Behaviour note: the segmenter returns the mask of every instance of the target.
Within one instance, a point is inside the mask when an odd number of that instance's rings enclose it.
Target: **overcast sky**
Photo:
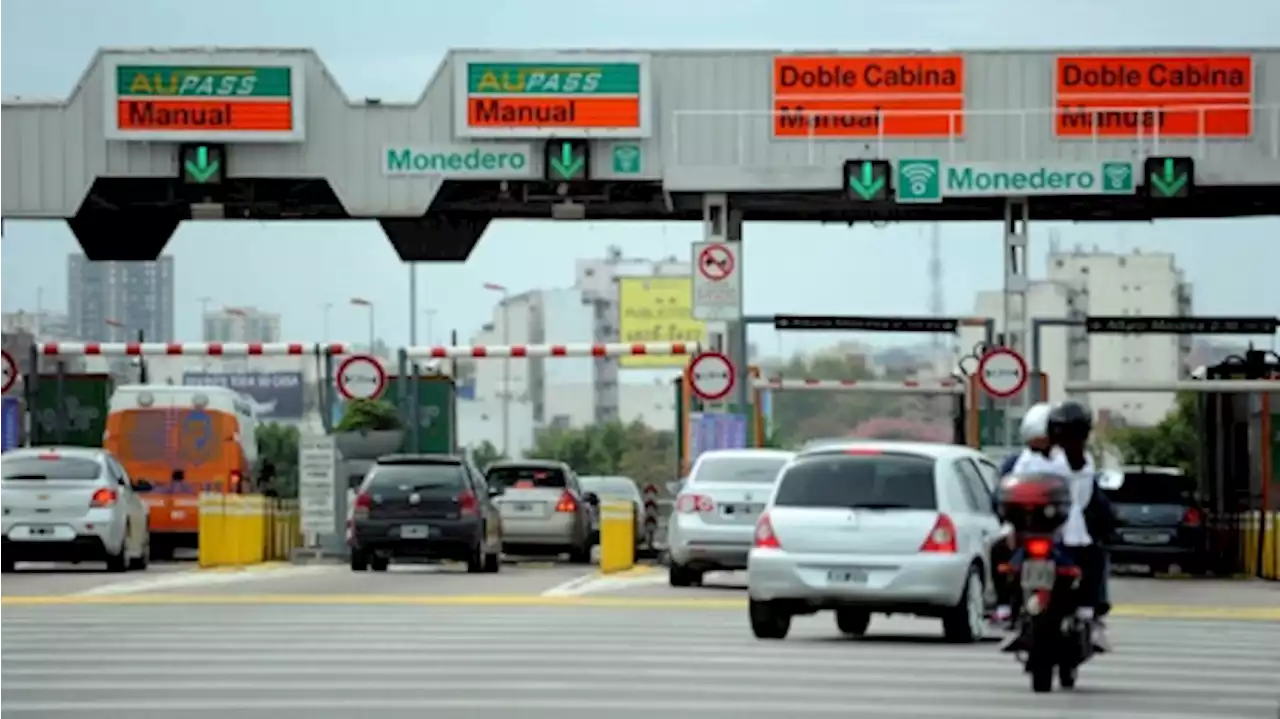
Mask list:
[[[740,47],[823,49],[1039,47],[1097,45],[1274,45],[1280,25],[1280,3],[1242,0],[1078,0],[1058,4],[1011,0],[896,0],[882,3],[841,0],[648,0],[634,3],[591,0],[485,0],[475,3],[381,0],[361,3],[333,0],[222,0],[213,4],[166,0],[8,0],[2,17],[2,93],[66,97],[98,46],[307,46],[315,48],[349,97],[417,98],[449,47],[531,48]],[[375,300],[382,334],[392,345],[408,341],[407,271],[375,223],[235,223],[185,223],[167,247],[177,262],[177,330],[181,339],[198,340],[199,297],[227,306],[254,306],[283,313],[286,340],[363,340],[367,327],[362,309],[345,305],[351,295]],[[913,225],[885,229],[751,224],[744,230],[748,245],[744,262],[748,312],[922,314],[927,311],[927,232]],[[685,256],[702,231],[698,225],[505,222],[492,224],[467,264],[424,266],[420,310],[436,308],[435,332],[457,327],[465,336],[491,317],[492,294],[480,288],[483,282],[503,283],[514,291],[572,284],[574,258],[598,255],[611,243],[633,256]],[[1174,251],[1195,286],[1198,313],[1280,314],[1280,219],[1060,227],[1063,243],[1114,250]],[[39,287],[48,308],[66,309],[65,255],[79,248],[63,222],[6,222],[3,250],[3,309],[34,308]],[[976,290],[997,288],[1002,280],[1000,228],[997,224],[948,226],[943,229],[947,312],[968,313]],[[1043,274],[1048,224],[1032,228],[1035,274]],[[322,305],[334,302],[331,338],[322,338]],[[768,329],[751,334],[767,351],[779,346]],[[789,338],[780,346],[790,351],[799,341]]]

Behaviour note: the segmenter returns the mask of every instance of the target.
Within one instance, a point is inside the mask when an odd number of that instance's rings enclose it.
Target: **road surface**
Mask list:
[[[642,609],[584,604],[592,599],[565,597],[566,606],[436,606],[304,604],[215,603],[127,604],[142,596],[112,598],[117,603],[3,607],[2,696],[5,717],[183,719],[345,719],[355,715],[385,719],[566,719],[607,715],[612,719],[781,717],[921,717],[1132,719],[1276,718],[1280,701],[1280,623],[1115,618],[1111,637],[1119,650],[1084,667],[1077,691],[1034,696],[1020,667],[990,643],[961,646],[941,644],[935,623],[909,619],[876,619],[866,640],[841,640],[829,614],[797,620],[790,639],[778,643],[753,639],[743,611],[727,609]]]

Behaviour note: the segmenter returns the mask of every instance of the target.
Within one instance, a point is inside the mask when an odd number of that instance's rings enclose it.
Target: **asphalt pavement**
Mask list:
[[[1280,623],[1115,619],[1111,630],[1117,652],[1084,666],[1076,691],[1034,696],[1020,667],[991,643],[965,646],[941,644],[935,623],[906,619],[877,619],[865,640],[841,640],[829,614],[798,620],[789,640],[773,643],[752,638],[743,612],[721,609],[661,610],[590,606],[535,607],[204,605],[84,605],[4,607],[0,688],[4,717],[239,717],[253,719],[405,718],[540,719],[609,715],[614,719],[812,716],[1134,719],[1275,718],[1280,704]]]

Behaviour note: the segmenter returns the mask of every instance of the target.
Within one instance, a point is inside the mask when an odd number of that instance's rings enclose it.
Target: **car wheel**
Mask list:
[[[749,615],[753,632],[756,638],[760,639],[779,640],[785,639],[789,631],[792,616],[778,607],[775,603],[753,600],[749,602]]]
[[[591,564],[591,551],[592,545],[589,543],[582,545],[571,547],[569,553],[569,561],[574,564]]]
[[[471,553],[467,561],[467,573],[480,573],[484,572],[486,558],[483,544],[477,544]]]
[[[354,549],[350,551],[350,567],[352,571],[358,572],[362,572],[367,570],[369,562],[368,557],[364,552]]]
[[[151,559],[157,561],[168,561],[173,559],[174,553],[174,547],[164,540],[158,542],[154,542],[151,548]]]
[[[845,635],[860,637],[866,634],[871,618],[870,612],[853,609],[837,609],[835,613],[837,628]]]
[[[6,574],[16,572],[16,563],[12,560],[4,559],[0,561],[0,573],[4,573]]]
[[[670,586],[679,587],[690,587],[701,583],[702,579],[702,573],[679,564],[672,563],[669,570],[669,582]]]
[[[486,554],[483,569],[484,573],[499,573],[501,568],[501,552],[493,552],[495,553]]]
[[[108,572],[117,573],[122,573],[128,571],[130,567],[130,563],[128,558],[127,539],[122,539],[118,552],[112,555],[106,556],[106,568]],[[127,536],[130,529],[126,527],[125,532]]]
[[[130,560],[130,569],[139,571],[146,570],[149,564],[150,550],[150,542],[149,538],[145,538],[139,556]]]
[[[971,567],[966,579],[964,587],[957,605],[948,609],[943,618],[943,633],[946,640],[953,643],[972,643],[980,641],[986,633],[986,618],[985,593],[980,571],[977,567]]]
[[[377,572],[383,572],[387,571],[390,562],[389,558],[385,557],[374,556],[369,561],[369,565],[372,571]]]

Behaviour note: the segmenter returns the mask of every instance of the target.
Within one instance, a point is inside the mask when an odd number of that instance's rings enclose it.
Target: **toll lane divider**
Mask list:
[[[1264,513],[1255,511],[1247,514],[1243,517],[1242,527],[1244,555],[1244,568],[1246,576],[1254,576],[1269,580],[1280,580],[1280,512],[1268,512]]]
[[[250,595],[153,594],[121,595],[7,596],[0,598],[0,606],[160,605],[245,605],[312,606],[431,606],[466,607],[502,606],[523,607],[590,607],[595,608],[697,610],[746,610],[746,598],[689,598],[509,595],[461,595],[439,596],[391,595],[298,595],[276,594]],[[1280,607],[1256,606],[1243,607],[1133,604],[1113,606],[1112,615],[1119,617],[1155,619],[1258,621],[1280,622]]]
[[[301,538],[297,502],[293,500],[280,500],[253,494],[244,495],[215,493],[203,493],[199,495],[198,516],[198,563],[201,568],[240,567],[287,559],[294,548],[300,546]]]

